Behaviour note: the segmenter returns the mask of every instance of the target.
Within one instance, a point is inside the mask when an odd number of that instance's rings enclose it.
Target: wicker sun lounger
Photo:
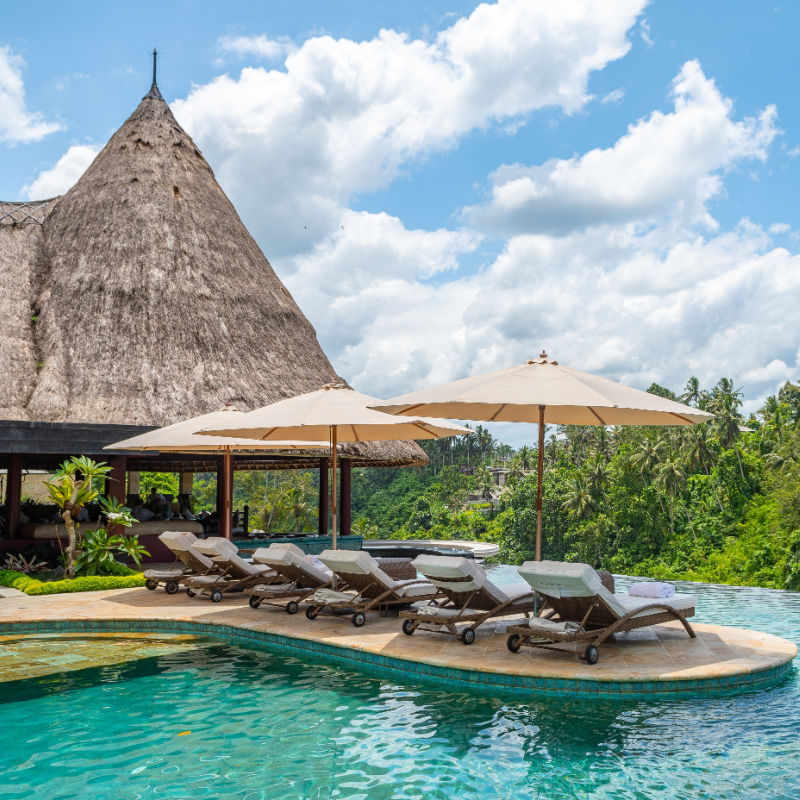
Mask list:
[[[436,594],[436,588],[428,581],[413,579],[396,581],[386,574],[366,551],[326,550],[318,558],[336,575],[339,582],[336,589],[320,589],[308,598],[309,604],[306,609],[306,617],[313,620],[321,612],[334,613],[345,610],[351,612],[351,621],[354,626],[361,627],[366,623],[366,612],[377,608],[383,616],[393,607],[410,606],[413,602],[431,600]]]
[[[405,634],[412,635],[417,629],[455,636],[464,644],[471,644],[475,639],[475,630],[490,618],[524,613],[526,619],[536,609],[536,596],[530,586],[524,581],[500,588],[490,581],[484,569],[472,559],[462,557],[427,555],[418,556],[411,564],[439,590],[437,596],[426,605],[417,605],[414,609],[401,611],[402,629]]]
[[[213,561],[194,548],[199,539],[191,532],[166,531],[160,534],[159,539],[175,554],[176,560],[174,564],[168,567],[148,569],[144,571],[146,589],[154,590],[163,583],[167,594],[173,594],[177,592],[181,583],[190,576],[206,574],[214,569]]]
[[[191,597],[198,595],[208,595],[213,602],[219,602],[224,594],[240,591],[260,583],[268,583],[276,577],[276,573],[267,565],[255,565],[241,558],[236,547],[230,540],[220,537],[211,537],[198,541],[193,547],[213,562],[216,573],[189,577],[185,581],[187,594]]]
[[[537,616],[524,625],[515,625],[507,627],[507,647],[512,652],[518,652],[522,646],[558,649],[555,645],[588,642],[582,658],[592,665],[598,661],[598,646],[612,635],[671,621],[679,621],[692,639],[696,635],[685,617],[694,616],[695,600],[691,595],[676,594],[669,598],[657,599],[610,593],[603,585],[595,570],[587,564],[544,561],[528,561],[519,568],[519,573],[536,592],[545,598],[545,605]]]
[[[249,604],[253,608],[257,608],[263,604],[284,607],[288,614],[297,613],[300,603],[320,588],[331,587],[333,577],[331,571],[315,565],[313,556],[307,556],[302,549],[291,543],[274,543],[270,547],[257,549],[252,556],[254,564],[268,565],[278,576],[275,583],[256,585],[250,592]]]

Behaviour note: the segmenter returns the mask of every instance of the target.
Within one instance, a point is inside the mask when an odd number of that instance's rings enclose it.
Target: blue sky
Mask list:
[[[333,364],[356,388],[384,396],[522,360],[544,347],[562,362],[645,388],[654,379],[679,390],[692,373],[707,385],[728,374],[745,392],[748,409],[800,371],[800,270],[797,252],[800,135],[796,91],[800,6],[736,0],[638,0],[551,2],[508,0],[487,4],[411,0],[403,3],[310,2],[300,3],[47,3],[17,7],[0,28],[0,197],[13,200],[65,191],[149,88],[151,47],[159,47],[159,86],[181,123],[198,143],[252,233],[315,327]]]

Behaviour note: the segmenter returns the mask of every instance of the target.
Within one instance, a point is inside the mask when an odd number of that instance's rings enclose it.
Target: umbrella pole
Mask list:
[[[331,426],[330,433],[332,475],[330,483],[332,520],[332,549],[337,550],[337,518],[338,514],[337,495],[337,436],[338,430],[336,426]]]
[[[545,426],[544,422],[545,408],[544,404],[539,406],[538,439],[537,489],[536,508],[537,517],[536,522],[536,534],[535,557],[535,561],[541,561],[541,531],[543,499],[543,478],[544,456],[544,440]]]
[[[232,496],[233,492],[232,479],[232,473],[231,450],[230,446],[226,446],[225,449],[223,463],[223,481],[222,504],[222,510],[219,522],[221,536],[228,539],[232,539]]]

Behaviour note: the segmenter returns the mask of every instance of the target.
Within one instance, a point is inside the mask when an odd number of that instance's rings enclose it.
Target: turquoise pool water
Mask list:
[[[126,651],[133,660],[0,684],[0,796],[4,800],[188,798],[360,798],[380,800],[392,798],[615,798],[792,798],[800,798],[800,684],[796,675],[772,690],[719,698],[653,702],[552,700],[518,703],[511,697],[496,698],[377,679],[341,669],[209,640],[154,635],[150,641],[123,636]],[[691,584],[684,587],[700,597],[698,619],[764,629],[800,643],[800,594]],[[58,658],[120,645],[107,637],[103,643],[27,637],[12,644]],[[507,580],[513,573],[494,570],[498,580]]]

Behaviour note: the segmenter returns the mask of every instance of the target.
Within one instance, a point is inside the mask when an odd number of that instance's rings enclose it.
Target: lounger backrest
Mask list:
[[[594,598],[600,598],[614,616],[622,617],[627,611],[613,594],[605,588],[595,570],[587,564],[546,561],[527,561],[517,571],[537,592],[550,598],[554,607],[564,610],[569,606],[573,616],[578,615],[581,608],[587,608]],[[580,598],[584,598],[584,603],[576,602]]]
[[[473,559],[454,556],[443,556],[420,554],[411,564],[456,605],[467,604],[472,608],[489,610],[509,601],[508,595],[490,581],[484,569]]]
[[[376,584],[375,589],[370,590],[370,594],[379,594],[385,590],[396,589],[401,585],[381,570],[372,557],[365,551],[339,550],[325,550],[319,556],[320,560],[337,575],[343,578],[351,587],[361,591],[372,584]]]
[[[212,559],[214,563],[227,569],[233,577],[247,577],[260,574],[262,570],[238,556],[238,548],[229,540],[223,537],[209,537],[199,541],[192,547]]]
[[[199,540],[192,534],[188,532],[166,531],[159,535],[159,539],[168,547],[183,564],[196,572],[206,572],[214,566],[210,558],[198,550],[195,546]]]
[[[290,543],[275,543],[266,548],[258,548],[253,555],[254,563],[268,565],[281,575],[293,581],[298,581],[300,586],[313,588],[330,585],[331,581],[331,574],[328,570],[323,571],[307,558],[303,550]]]

